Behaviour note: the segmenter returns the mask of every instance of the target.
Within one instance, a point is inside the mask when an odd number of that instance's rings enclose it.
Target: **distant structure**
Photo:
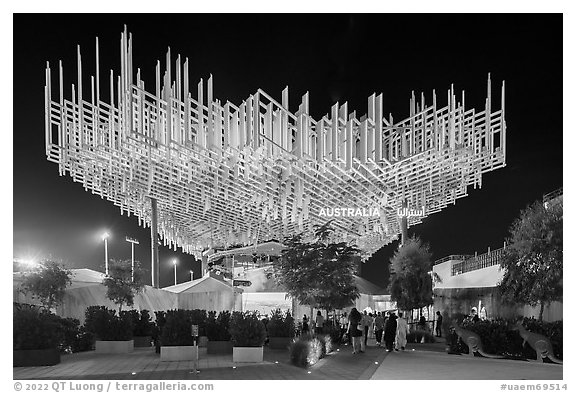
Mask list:
[[[469,314],[472,307],[476,307],[479,313],[483,305],[487,311],[487,317],[491,319],[499,317],[506,318],[517,315],[538,317],[539,311],[538,307],[504,305],[497,287],[505,273],[500,264],[506,247],[506,242],[503,247],[493,250],[488,247],[487,253],[471,255],[450,255],[435,261],[432,271],[441,278],[434,283],[434,309],[442,311],[445,317],[449,318],[464,314]],[[563,303],[554,301],[544,307],[543,319],[549,321],[561,320],[563,316]],[[545,207],[563,203],[563,187],[542,196],[542,201]]]
[[[189,61],[178,56],[174,64],[169,48],[164,65],[157,61],[154,86],[146,86],[132,59],[132,37],[125,28],[120,41],[120,73],[111,70],[104,83],[99,66],[99,45],[96,37],[95,75],[86,79],[78,46],[77,81],[71,88],[72,94],[65,96],[62,61],[57,66],[58,81],[54,90],[51,64],[46,67],[45,106],[46,159],[58,164],[60,176],[69,175],[91,192],[119,206],[122,213],[137,215],[140,224],[152,228],[153,277],[158,277],[157,234],[168,245],[198,256],[207,247],[257,243],[260,239],[275,239],[304,231],[309,233],[314,225],[334,219],[334,239],[356,243],[365,259],[430,214],[437,212],[467,194],[467,186],[481,187],[483,174],[506,165],[506,126],[504,118],[504,82],[501,91],[500,109],[494,110],[489,76],[485,105],[478,110],[466,107],[464,91],[457,99],[453,86],[447,91],[447,105],[438,107],[435,91],[431,103],[411,93],[409,118],[397,122],[384,114],[382,94],[369,96],[367,116],[349,112],[347,104],[334,104],[328,114],[317,120],[310,117],[308,93],[304,94],[295,111],[291,111],[286,87],[278,101],[260,89],[238,105],[216,99],[213,93],[213,77],[191,86],[188,69]],[[322,209],[345,209],[346,215],[330,218],[320,214]],[[104,85],[109,92],[105,98],[101,92]],[[379,213],[366,216],[365,210]]]

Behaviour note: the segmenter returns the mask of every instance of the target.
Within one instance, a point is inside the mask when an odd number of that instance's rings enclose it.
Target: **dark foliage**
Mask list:
[[[301,303],[328,310],[344,308],[352,304],[359,294],[354,282],[354,274],[359,251],[356,247],[350,246],[346,243],[330,243],[329,239],[333,229],[329,222],[315,228],[314,241],[310,243],[303,241],[303,233],[285,239],[284,243],[287,247],[282,253],[282,257],[274,262],[274,275],[277,283],[286,288],[289,294]]]
[[[540,306],[539,320],[542,320],[544,306],[554,301],[561,301],[563,292],[563,207],[561,203],[552,205],[547,207],[540,202],[536,202],[521,212],[520,217],[515,220],[510,229],[510,236],[507,240],[507,245],[501,263],[505,272],[499,287],[503,300],[513,304],[527,304],[533,306]]]
[[[30,293],[35,298],[39,299],[43,306],[48,310],[58,305],[62,302],[65,293],[66,287],[71,284],[71,271],[65,268],[58,263],[53,261],[44,261],[36,267],[32,271],[25,274],[21,289],[22,293]]]
[[[192,324],[193,326],[192,313],[188,310],[175,309],[177,310],[170,310],[166,312],[166,318],[161,330],[160,342],[162,346],[189,346],[194,345],[194,338],[192,335]]]
[[[92,333],[97,340],[108,341],[122,341],[131,340],[133,337],[133,328],[132,319],[130,315],[124,313],[119,316],[116,315],[116,311],[108,309],[103,306],[89,306],[86,310],[85,317],[85,325],[86,331]]]
[[[406,339],[407,337],[407,342],[412,343],[421,343],[422,337],[424,337],[424,342],[427,343],[435,343],[436,341],[435,337],[429,332],[421,330],[414,330],[416,331],[411,331],[407,334]]]
[[[144,310],[140,311],[136,310],[130,310],[126,311],[123,311],[119,314],[128,318],[132,321],[133,331],[133,336],[137,336],[142,337],[147,336],[151,336],[153,329],[154,325],[152,322],[150,314],[148,310]]]
[[[14,307],[13,314],[13,350],[47,349],[58,348],[63,341],[64,337],[60,320],[61,318],[45,310],[41,310],[34,307],[22,306]]]
[[[230,322],[230,328],[231,340],[236,347],[258,347],[263,346],[266,338],[266,333],[264,325],[260,319],[257,312],[233,312]]]
[[[330,337],[331,341],[333,344],[337,344],[341,343],[342,339],[342,334],[340,328],[334,324],[326,323],[323,329],[324,335],[328,335]]]
[[[528,345],[522,346],[523,340],[515,328],[516,320],[508,320],[498,319],[491,321],[480,321],[474,322],[466,320],[461,323],[462,328],[469,330],[479,335],[482,341],[484,351],[490,354],[502,355],[510,358],[519,359],[537,359],[535,351]],[[562,359],[562,321],[553,322],[553,323],[542,322],[533,318],[525,318],[522,323],[529,331],[543,335],[549,338],[553,346],[554,354],[557,358]],[[455,353],[468,353],[468,348],[458,337],[455,332],[451,331],[447,337],[447,342],[449,346],[449,351]]]
[[[267,324],[267,331],[269,337],[294,337],[295,333],[295,323],[294,319],[289,311],[283,312],[279,309],[277,309],[271,312],[269,320]]]
[[[325,336],[323,335],[314,337],[314,336],[306,334],[301,336],[292,342],[289,348],[289,354],[290,362],[295,365],[301,367],[307,367],[315,364],[329,352],[332,350],[330,336]]]
[[[84,326],[80,326],[79,320],[74,318],[59,318],[62,334],[62,341],[59,346],[61,352],[66,353],[74,353],[84,351],[93,350],[94,335],[85,330]]]
[[[407,310],[425,307],[433,303],[432,290],[433,278],[430,274],[432,270],[432,255],[429,245],[424,243],[418,237],[412,237],[405,242],[395,253],[391,260],[391,281],[389,287],[392,300],[397,303],[398,308]],[[434,278],[438,279],[437,274]]]
[[[140,267],[140,265],[137,261],[134,266],[134,278],[132,281],[132,262],[129,260],[112,260],[109,265],[109,275],[103,280],[103,284],[107,289],[107,298],[119,306],[119,312],[122,312],[122,305],[133,306],[135,295],[142,292],[144,288],[143,280],[143,271]]]
[[[210,341],[229,341],[231,337],[229,331],[231,315],[229,311],[222,311],[216,316],[216,311],[209,311],[207,317],[205,324],[206,335]]]

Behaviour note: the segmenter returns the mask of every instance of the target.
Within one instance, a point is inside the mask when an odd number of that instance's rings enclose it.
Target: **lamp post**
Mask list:
[[[139,244],[139,242],[137,239],[133,239],[127,236],[126,239],[127,242],[131,243],[131,257],[132,275],[131,273],[132,283],[134,280],[134,246],[135,244]]]
[[[176,270],[177,264],[177,260],[175,259],[173,260],[174,270],[174,285],[177,285],[177,268]]]
[[[108,275],[108,257],[107,240],[109,236],[109,235],[106,231],[102,236],[102,240],[104,241],[105,251],[105,274]]]

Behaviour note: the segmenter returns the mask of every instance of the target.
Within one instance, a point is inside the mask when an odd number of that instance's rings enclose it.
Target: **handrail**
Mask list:
[[[452,276],[453,276],[488,267],[499,264],[504,252],[504,248],[500,248],[477,256],[472,256],[472,257],[461,262],[457,263],[452,266]]]
[[[543,202],[545,203],[550,201],[562,195],[563,195],[563,187],[561,187],[551,192],[544,195],[543,198]]]
[[[451,255],[447,256],[435,261],[434,264],[435,265],[451,260],[465,260],[470,258],[474,256],[472,255],[460,255],[454,254],[456,255]]]

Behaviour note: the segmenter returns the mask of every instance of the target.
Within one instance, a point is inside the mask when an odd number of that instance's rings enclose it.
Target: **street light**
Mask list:
[[[127,236],[126,237],[126,241],[131,243],[131,252],[132,260],[131,258],[132,265],[131,263],[132,269],[132,273],[131,278],[132,276],[132,283],[134,280],[134,244],[139,244],[139,242],[137,239],[133,239]]]
[[[177,285],[177,273],[176,269],[177,265],[177,260],[175,259],[173,259],[174,271],[174,285]]]
[[[104,241],[105,251],[105,274],[108,275],[108,257],[107,240],[109,236],[109,235],[106,231],[102,236],[102,240]]]

